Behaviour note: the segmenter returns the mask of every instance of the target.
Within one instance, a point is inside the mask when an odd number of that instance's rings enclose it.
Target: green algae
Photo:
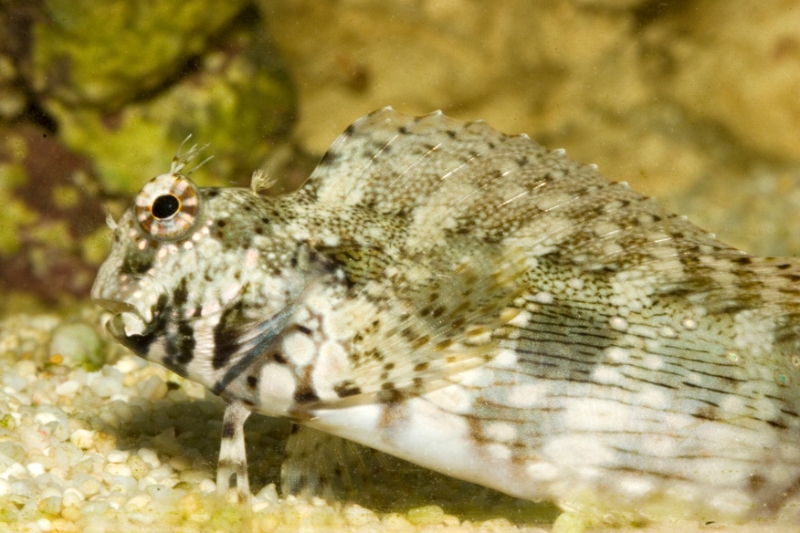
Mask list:
[[[35,50],[33,60],[33,85],[40,91],[68,104],[86,104],[114,108],[162,85],[179,70],[188,57],[202,52],[208,46],[208,41],[237,15],[245,4],[244,0],[217,2],[209,0],[186,0],[179,2],[155,2],[144,0],[109,0],[102,2],[90,0],[45,0],[44,4],[49,20],[40,20],[35,26]]]
[[[58,101],[49,101],[48,108],[59,123],[61,137],[72,149],[91,158],[97,170],[104,190],[111,194],[134,195],[148,179],[168,171],[169,164],[183,140],[192,135],[191,143],[209,144],[208,154],[214,158],[192,177],[201,185],[229,185],[232,181],[246,185],[252,171],[262,165],[278,139],[286,132],[294,112],[295,102],[288,78],[278,70],[263,68],[262,64],[272,60],[265,56],[271,53],[257,37],[243,33],[234,36],[234,52],[216,52],[204,58],[198,70],[151,99],[130,104],[112,115],[98,108],[71,108]]]

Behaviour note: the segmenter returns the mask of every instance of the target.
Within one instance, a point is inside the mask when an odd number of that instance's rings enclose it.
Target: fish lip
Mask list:
[[[139,315],[138,311],[134,305],[123,301],[107,298],[92,298],[93,302],[115,315],[120,315],[125,312],[130,312]]]
[[[146,322],[137,308],[132,304],[119,300],[103,298],[93,298],[93,301],[99,305],[104,309],[112,313],[112,315],[104,324],[106,331],[115,339],[119,341],[123,341],[129,337],[125,330],[125,323],[123,315],[129,313],[133,315],[146,326]]]

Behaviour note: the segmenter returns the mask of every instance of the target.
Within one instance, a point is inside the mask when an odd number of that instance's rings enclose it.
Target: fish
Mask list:
[[[242,426],[252,412],[289,419],[302,429],[296,441],[304,444],[330,436],[347,439],[442,473],[532,501],[550,501],[571,512],[593,517],[605,513],[647,518],[736,521],[775,516],[800,489],[800,263],[796,258],[757,258],[727,245],[623,183],[606,179],[595,166],[572,161],[563,150],[547,150],[524,135],[505,135],[480,121],[462,122],[437,112],[417,118],[384,108],[358,119],[339,136],[301,188],[275,197],[260,194],[264,176],[255,173],[251,188],[197,187],[183,170],[200,149],[177,154],[169,171],[148,181],[113,228],[113,245],[93,284],[92,299],[110,313],[106,328],[114,339],[142,357],[202,385],[226,401],[216,490],[227,495],[234,485],[242,503],[250,497]],[[317,466],[293,463],[285,478],[294,488]]]

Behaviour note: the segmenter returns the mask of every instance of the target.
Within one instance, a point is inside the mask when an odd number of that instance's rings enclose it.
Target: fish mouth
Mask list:
[[[112,337],[119,340],[126,339],[134,335],[140,335],[146,330],[147,326],[146,322],[137,308],[132,304],[122,301],[112,299],[96,298],[92,300],[113,315],[109,319],[105,324],[105,328]]]
[[[126,312],[138,313],[134,305],[129,303],[113,299],[97,298],[93,298],[93,302],[99,305],[104,309],[116,315]]]

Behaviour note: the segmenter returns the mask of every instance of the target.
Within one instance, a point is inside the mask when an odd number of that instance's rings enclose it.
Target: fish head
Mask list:
[[[118,222],[112,223],[113,243],[109,256],[102,265],[92,288],[92,299],[112,314],[106,326],[111,336],[143,358],[155,361],[180,374],[212,388],[224,371],[242,357],[260,348],[278,333],[306,286],[306,272],[299,264],[309,265],[301,256],[306,248],[287,232],[288,220],[275,199],[265,198],[246,188],[199,188],[186,176],[173,172],[155,177],[142,188],[131,205]]]

